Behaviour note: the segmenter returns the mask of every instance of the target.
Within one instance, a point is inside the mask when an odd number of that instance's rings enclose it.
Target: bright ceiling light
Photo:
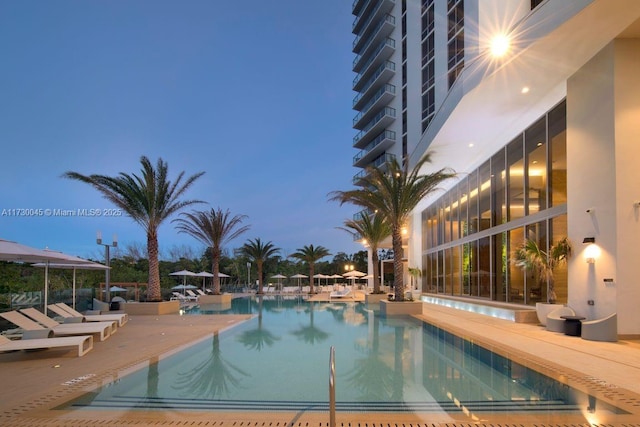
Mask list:
[[[502,34],[494,37],[491,41],[490,48],[491,54],[495,57],[501,57],[505,55],[508,51],[510,47],[511,41],[507,35]]]

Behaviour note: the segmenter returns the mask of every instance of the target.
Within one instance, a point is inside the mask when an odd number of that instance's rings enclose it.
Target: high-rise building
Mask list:
[[[353,1],[354,100],[354,166],[360,169],[354,178],[366,173],[367,166],[382,167],[391,156],[411,168],[427,152],[433,157],[423,172],[451,166],[458,174],[456,179],[443,183],[441,191],[422,201],[413,213],[405,249],[406,266],[422,269],[422,292],[434,295],[530,305],[547,301],[552,281],[558,303],[566,303],[590,320],[618,313],[618,333],[622,336],[640,336],[640,312],[635,308],[640,300],[639,272],[640,210],[640,100],[640,2],[632,0],[357,0]],[[565,236],[572,244],[572,257],[554,271],[553,280],[543,279],[513,263],[513,253],[526,239],[536,242],[545,252]]]

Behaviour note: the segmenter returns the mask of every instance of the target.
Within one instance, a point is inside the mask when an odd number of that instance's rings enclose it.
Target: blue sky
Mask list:
[[[0,238],[88,257],[102,252],[95,244],[96,230],[101,230],[107,243],[115,233],[121,245],[146,242],[143,230],[128,217],[57,217],[14,211],[18,209],[52,210],[107,209],[114,207],[87,184],[60,178],[65,171],[111,175],[139,172],[142,154],[155,162],[159,156],[168,162],[171,176],[207,172],[193,186],[187,196],[208,202],[196,209],[220,208],[247,216],[252,229],[227,247],[240,247],[247,239],[258,237],[283,249],[285,255],[308,244],[323,245],[334,254],[340,251],[351,253],[362,249],[349,234],[337,228],[358,209],[327,201],[329,191],[349,189],[356,169],[352,167],[352,101],[351,2],[342,0],[152,1],[0,1],[0,135],[2,150],[0,173]],[[160,251],[185,246],[200,250],[203,246],[168,222],[160,228]]]

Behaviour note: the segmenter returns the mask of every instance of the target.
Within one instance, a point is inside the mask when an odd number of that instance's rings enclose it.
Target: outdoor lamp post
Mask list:
[[[105,263],[107,267],[105,271],[105,294],[106,302],[109,303],[110,301],[110,247],[117,247],[117,235],[114,234],[113,237],[112,244],[102,243],[102,235],[101,231],[97,231],[96,243],[105,247]]]
[[[251,262],[247,262],[247,268],[248,278],[247,285],[250,289],[251,285],[250,276]]]

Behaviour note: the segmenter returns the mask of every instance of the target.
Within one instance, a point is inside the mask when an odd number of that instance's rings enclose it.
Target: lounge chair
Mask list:
[[[605,318],[587,321],[582,321],[582,326],[581,337],[586,340],[617,342],[617,314],[613,313]]]
[[[343,298],[351,295],[351,289],[349,288],[345,288],[342,290],[330,292],[330,298]]]
[[[20,314],[27,316],[38,324],[53,331],[55,336],[81,335],[94,334],[99,338],[99,341],[104,341],[117,331],[117,322],[113,321],[105,322],[64,323],[60,323],[33,308],[20,309]],[[17,323],[16,324],[24,329],[28,329]],[[14,323],[14,320],[9,320]]]
[[[125,313],[121,314],[117,313],[111,314],[100,314],[96,315],[90,314],[82,314],[66,304],[62,303],[52,304],[48,305],[48,309],[65,319],[81,318],[88,322],[113,321],[118,322],[118,326],[121,327],[127,323],[128,319],[128,315]]]
[[[201,296],[203,295],[207,295],[206,293],[199,289],[196,289],[197,294]]]
[[[22,350],[28,350],[45,349],[63,347],[76,347],[78,352],[78,358],[89,352],[93,347],[93,338],[90,334],[84,336],[75,336],[63,337],[43,338],[31,339],[11,340],[4,336],[0,336],[0,352]]]
[[[186,290],[187,296],[188,299],[192,301],[198,301],[198,297],[200,297],[191,290]]]
[[[546,327],[547,331],[565,333],[565,319],[561,318],[561,316],[575,316],[575,311],[567,306],[560,306],[553,310],[547,315],[546,320]]]

